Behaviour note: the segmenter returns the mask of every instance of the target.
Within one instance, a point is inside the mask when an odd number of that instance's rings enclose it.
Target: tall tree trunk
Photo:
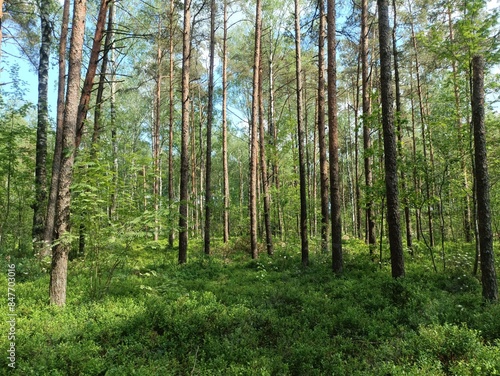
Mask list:
[[[365,183],[367,196],[365,212],[366,216],[366,239],[369,245],[370,253],[372,255],[375,248],[376,240],[375,221],[373,217],[373,192],[372,194],[373,179],[371,151],[370,126],[371,118],[371,97],[370,77],[368,57],[368,38],[369,34],[368,15],[368,0],[362,0],[361,29],[361,54],[362,76],[362,97],[363,119],[363,138],[364,160]]]
[[[62,152],[56,208],[56,237],[57,241],[53,249],[50,279],[50,303],[59,306],[64,306],[66,299],[67,271],[68,254],[71,246],[69,234],[70,209],[71,195],[70,191],[75,153],[75,144],[79,110],[80,84],[83,44],[85,27],[86,5],[86,0],[78,0],[74,2],[71,41],[70,43],[68,81],[62,133]]]
[[[65,102],[66,66],[66,50],[68,33],[68,29],[70,5],[70,0],[64,0],[63,13],[61,24],[60,40],[58,54],[58,85],[57,108],[56,133],[56,137],[52,168],[51,179],[44,233],[44,239],[45,245],[40,254],[40,258],[51,254],[51,249],[50,245],[53,239],[56,215],[56,207],[60,168],[62,155],[62,139]]]
[[[464,210],[463,227],[464,225],[464,237],[466,242],[469,243],[472,241],[472,219],[471,206],[469,196],[469,185],[468,176],[465,157],[460,157],[460,165],[463,176],[463,182],[462,184],[464,192],[463,198]],[[458,80],[457,63],[455,59],[452,59],[452,66],[453,82],[455,105],[455,119],[458,137],[458,150],[464,150],[465,146],[464,137],[462,133],[464,129],[462,125],[460,105],[460,90]],[[452,11],[451,7],[448,7],[447,12],[450,42],[454,44],[454,35],[452,17]]]
[[[108,13],[108,26],[106,32],[106,36],[104,44],[104,49],[99,76],[99,80],[96,97],[96,103],[94,111],[94,127],[92,136],[91,153],[92,157],[95,159],[98,147],[98,143],[102,130],[102,109],[105,84],[107,80],[106,77],[108,73],[108,64],[114,36],[112,28],[113,28],[113,21],[112,14],[114,7],[111,1]]]
[[[47,129],[49,125],[48,112],[48,88],[49,62],[52,28],[51,23],[49,19],[50,13],[49,7],[51,3],[47,0],[42,0],[40,4],[41,35],[41,40],[38,75],[38,115],[37,130],[35,180],[35,196],[32,234],[35,253],[39,253],[43,246],[42,242],[44,233],[47,205],[46,201],[47,197],[47,185],[46,181],[47,175],[46,167],[47,147]]]
[[[78,149],[85,129],[86,119],[90,105],[90,100],[97,68],[100,58],[99,56],[101,51],[102,41],[104,34],[106,22],[107,6],[111,0],[101,0],[92,47],[88,66],[80,98],[77,122],[75,148],[75,154]],[[83,256],[85,243],[85,224],[82,222],[79,229],[80,245],[79,250],[79,254]]]
[[[190,166],[191,188],[191,193],[190,197],[196,201],[194,202],[201,203],[198,201],[198,195],[196,175],[198,170],[197,165],[196,142],[195,116],[194,103],[193,100],[190,107],[191,108],[190,117],[190,129],[189,133],[191,137],[189,142],[190,148]],[[190,236],[197,236],[199,226],[198,219],[198,213],[199,205],[193,205],[190,211],[188,206],[188,220],[190,217],[192,223]],[[198,113],[200,117],[200,128],[202,123],[202,118],[200,98],[198,98],[199,109]],[[200,133],[200,160],[202,155],[202,145],[201,130]],[[200,173],[200,183],[203,181]],[[199,86],[197,90],[200,90]],[[200,96],[199,91],[198,94]]]
[[[204,251],[206,255],[210,254],[211,228],[211,213],[212,201],[211,184],[212,162],[212,135],[213,113],[214,79],[215,29],[216,7],[215,0],[210,0],[210,37],[209,62],[208,100],[206,134],[207,141],[206,148],[205,186],[205,216],[204,239]]]
[[[199,203],[194,208],[195,219],[194,234],[203,238],[203,214],[205,206],[204,205],[205,198],[203,194],[205,188],[204,183],[204,171],[205,167],[204,160],[204,143],[203,132],[204,124],[206,124],[206,120],[204,117],[204,107],[205,103],[202,99],[202,89],[200,84],[198,87],[198,110],[197,112],[199,116],[198,125],[198,137],[199,143],[197,144],[194,136],[192,140],[193,160],[192,186],[196,188],[193,189],[193,197],[198,198],[195,202]],[[195,128],[196,124],[195,117],[195,111],[193,110],[192,124],[193,134],[195,134]],[[196,152],[196,146],[199,147],[199,153]]]
[[[327,83],[328,87],[328,115],[329,137],[330,175],[331,224],[332,228],[331,236],[332,240],[332,268],[334,273],[341,274],[343,269],[342,248],[342,238],[340,191],[339,162],[339,158],[338,151],[339,147],[338,134],[338,123],[337,104],[336,81],[337,77],[336,64],[336,17],[335,0],[328,0],[327,5],[327,25],[328,29],[327,44],[328,65],[327,72],[328,79]]]
[[[264,220],[266,243],[266,248],[268,256],[272,256],[274,252],[271,224],[271,198],[269,190],[269,182],[267,162],[266,151],[266,145],[264,123],[264,111],[262,69],[262,60],[259,65],[260,66],[259,79],[259,91],[258,95],[259,101],[259,140],[260,146],[259,150],[263,199],[264,213]]]
[[[321,248],[325,253],[328,248],[329,204],[327,150],[325,139],[325,72],[325,66],[324,62],[325,58],[324,48],[325,32],[325,23],[324,0],[319,0],[319,30],[318,53],[318,140],[319,148],[320,170],[320,189],[321,211]]]
[[[415,68],[416,72],[417,86],[417,91],[419,102],[419,109],[421,124],[421,130],[424,160],[425,184],[425,188],[427,204],[427,215],[429,235],[429,243],[430,247],[434,247],[434,238],[433,221],[431,199],[431,184],[428,163],[427,148],[426,125],[426,115],[424,107],[424,102],[421,78],[420,75],[420,66],[416,35],[413,22],[410,17],[411,33],[414,51]],[[409,1],[409,10],[411,15],[411,4]]]
[[[355,140],[354,139],[355,147],[354,164],[355,176],[355,213],[356,223],[355,227],[356,231],[356,235],[358,238],[362,238],[361,231],[361,192],[359,170],[359,116],[360,88],[359,81],[361,73],[361,54],[358,54],[357,65],[357,70],[355,86],[356,87],[354,113],[355,135],[354,134]]]
[[[110,126],[111,134],[112,156],[113,166],[112,189],[108,218],[111,220],[116,219],[118,182],[118,174],[119,170],[118,161],[118,149],[116,125],[116,99],[115,101],[116,87],[115,44],[114,22],[116,9],[114,0],[110,4],[108,24],[108,30],[110,42],[110,62],[111,69],[110,80]]]
[[[223,17],[223,35],[222,68],[222,145],[223,167],[223,186],[224,208],[223,214],[224,230],[223,238],[225,243],[229,242],[229,216],[230,196],[229,183],[228,160],[227,121],[227,62],[228,58],[227,53],[227,35],[228,29],[227,0],[224,0]]]
[[[189,86],[190,84],[190,62],[191,40],[191,0],[185,0],[184,5],[183,49],[182,78],[182,117],[181,140],[181,158],[180,181],[180,195],[179,218],[179,247],[178,260],[180,264],[187,263],[188,235],[188,205],[189,193],[188,189],[189,181],[189,134],[190,112]]]
[[[417,160],[416,151],[417,147],[416,128],[415,112],[414,99],[413,78],[412,67],[410,64],[410,97],[411,119],[412,148],[412,165],[413,189],[417,195],[421,194],[420,181],[417,171]],[[417,241],[420,241],[421,237],[421,211],[419,206],[415,210],[415,215],[416,231]]]
[[[269,114],[268,125],[269,123],[268,131],[270,143],[272,147],[271,170],[272,181],[278,193],[280,188],[279,169],[276,153],[277,136],[277,132],[275,116],[275,99],[274,76],[274,56],[273,37],[270,32],[270,50],[268,59],[269,65]],[[276,209],[278,220],[278,229],[277,231],[282,241],[283,240],[284,228],[284,223],[282,207],[280,200],[277,200],[276,205]]]
[[[396,0],[392,0],[394,22],[392,39],[393,47],[394,65],[395,83],[396,105],[396,114],[395,118],[396,124],[398,152],[401,159],[403,156],[403,147],[402,149],[403,137],[401,124],[402,122],[402,110],[401,95],[399,69],[399,56],[397,46],[397,38],[396,34],[397,28],[397,11]],[[407,194],[406,196],[407,188],[405,175],[405,171],[401,171],[401,184],[402,190],[405,194],[403,200],[405,220],[406,238],[406,246],[411,250],[413,246],[412,243],[412,235],[410,211]]]
[[[161,173],[160,169],[161,135],[161,88],[162,74],[163,52],[161,42],[162,18],[160,17],[158,24],[156,67],[155,87],[153,112],[152,143],[153,171],[153,195],[154,217],[154,241],[158,241],[159,237],[159,221],[158,216],[160,196],[160,185]]]
[[[169,214],[172,218],[172,212],[171,214],[174,198],[173,154],[174,114],[174,35],[174,13],[175,9],[174,4],[174,0],[171,0],[170,4],[169,25],[169,127],[168,150],[168,181],[167,186],[169,206]],[[170,249],[173,249],[174,237],[174,233],[173,228],[169,228],[168,233],[168,244]]]
[[[253,71],[253,83],[252,110],[250,126],[250,174],[249,178],[250,182],[249,200],[250,228],[250,240],[251,254],[253,259],[258,258],[258,244],[257,197],[257,178],[258,138],[259,104],[259,80],[261,56],[261,39],[262,31],[261,0],[256,0],[256,7],[255,32],[254,62]]]
[[[312,191],[310,200],[312,207],[311,209],[312,213],[311,218],[312,216],[311,235],[312,237],[316,237],[318,233],[318,212],[317,208],[318,196],[318,178],[317,180],[318,172],[318,166],[317,162],[318,158],[317,148],[318,140],[317,142],[318,134],[317,122],[318,116],[318,101],[316,95],[314,110],[315,108],[314,117],[313,135],[312,150],[312,169],[311,174],[309,178],[311,182],[312,186]]]
[[[397,165],[397,148],[394,127],[394,118],[393,101],[391,69],[391,31],[389,23],[389,11],[388,0],[378,0],[379,22],[379,28],[381,91],[383,135],[384,140],[386,196],[387,202],[387,220],[389,231],[389,239],[391,258],[392,276],[395,278],[403,277],[405,273],[402,242],[400,229],[399,206],[398,176]]]
[[[303,85],[301,59],[301,37],[299,0],[295,0],[295,38],[296,56],[295,60],[296,64],[296,85],[297,107],[298,148],[299,152],[300,209],[300,227],[301,244],[302,262],[303,266],[307,266],[309,262],[308,233],[307,226],[307,191],[305,150],[304,114],[303,113]]]
[[[476,176],[477,204],[478,222],[480,253],[480,259],[482,278],[482,294],[484,298],[490,301],[498,301],[498,289],[496,273],[494,261],[493,236],[491,225],[490,188],[488,170],[484,108],[485,93],[484,92],[484,57],[476,55],[473,60],[472,120],[474,131],[475,167]]]

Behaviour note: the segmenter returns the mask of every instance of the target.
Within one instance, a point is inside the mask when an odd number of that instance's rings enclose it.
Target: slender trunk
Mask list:
[[[463,174],[463,181],[462,185],[464,193],[463,195],[464,213],[463,224],[465,241],[469,244],[472,240],[472,227],[471,218],[472,216],[469,195],[469,184],[466,163],[464,156],[461,156],[460,163],[461,170]],[[460,102],[460,93],[458,79],[457,63],[454,58],[452,61],[452,69],[454,93],[455,105],[455,119],[458,137],[458,150],[464,150],[465,144],[464,146],[463,128],[461,119]],[[449,7],[447,11],[450,43],[454,43],[454,35],[452,19],[452,11]]]
[[[75,148],[75,155],[79,147],[85,127],[86,119],[90,105],[90,99],[98,64],[99,63],[102,41],[104,34],[106,21],[107,7],[110,1],[111,0],[101,0],[94,37],[88,66],[80,98],[77,122]],[[79,230],[80,243],[79,253],[84,254],[85,238],[85,224],[81,223]]]
[[[12,176],[14,172],[13,164],[15,159],[14,152],[14,147],[12,144],[13,137],[14,121],[13,114],[11,113],[11,123],[9,139],[10,139],[8,147],[9,156],[8,159],[6,176],[5,199],[4,211],[3,215],[4,219],[0,224],[0,247],[3,245],[5,229],[6,224],[9,222],[9,218],[11,210],[11,196],[12,180]]]
[[[379,265],[380,269],[382,269],[383,263],[383,246],[384,226],[384,197],[382,197],[381,204],[380,226],[380,231],[379,252]]]
[[[190,148],[190,166],[191,188],[191,192],[190,196],[198,203],[198,197],[196,179],[197,166],[196,143],[195,116],[194,105],[194,101],[190,105],[191,110],[190,115],[190,128],[189,133],[191,137],[189,142]],[[199,205],[193,205],[190,211],[188,206],[188,216],[191,220],[192,225],[190,229],[191,229],[190,236],[196,236],[198,229],[198,213]],[[200,149],[202,148],[201,145],[202,142],[200,137]],[[201,107],[199,113],[201,117]],[[201,156],[201,149],[200,151],[200,158]],[[201,118],[200,122],[201,125]]]
[[[402,242],[400,229],[399,206],[398,176],[397,165],[397,150],[396,139],[394,129],[394,118],[393,101],[391,69],[391,30],[389,24],[389,11],[388,0],[378,0],[379,22],[379,28],[381,91],[382,113],[382,118],[385,159],[384,157],[387,209],[387,220],[389,231],[389,239],[391,258],[392,276],[395,278],[403,277],[405,273]]]
[[[416,194],[421,195],[420,180],[417,173],[416,141],[415,116],[415,109],[413,95],[413,77],[411,65],[410,66],[410,97],[411,119],[412,146],[412,166],[413,188]],[[420,241],[421,233],[421,226],[418,225],[421,221],[421,211],[419,206],[415,210],[415,217],[416,229],[417,241]]]
[[[206,146],[205,189],[205,216],[204,239],[204,251],[206,255],[210,254],[211,220],[211,210],[212,202],[211,183],[212,161],[212,134],[213,112],[214,80],[214,65],[215,43],[215,21],[216,11],[215,0],[211,0],[210,5],[210,28],[209,71],[208,94],[208,100],[206,134],[207,143]]]
[[[355,135],[355,154],[354,158],[355,182],[355,203],[356,231],[356,235],[358,238],[362,238],[361,231],[361,192],[359,176],[359,109],[360,89],[359,80],[361,72],[361,54],[358,54],[357,65],[357,72],[355,85],[356,89],[356,93],[354,113]]]
[[[224,183],[223,181],[224,190],[223,194],[224,198],[224,210],[223,214],[224,230],[224,241],[226,244],[229,240],[229,216],[230,196],[229,183],[228,160],[227,121],[227,44],[228,21],[227,8],[227,0],[224,0],[224,10],[223,8],[224,16],[223,36],[222,69],[222,131],[223,175]]]
[[[477,202],[478,222],[480,253],[480,261],[482,277],[482,294],[484,298],[490,301],[498,301],[498,287],[494,259],[493,236],[491,224],[490,189],[488,170],[485,123],[484,106],[485,95],[484,90],[484,57],[476,55],[473,59],[472,121],[474,130],[474,141],[476,176]]]
[[[50,14],[49,5],[49,1],[45,0],[40,2],[41,35],[42,33],[40,51],[38,75],[38,115],[37,130],[35,180],[35,197],[32,233],[33,243],[37,254],[43,247],[42,241],[44,233],[47,205],[46,201],[47,197],[47,172],[46,168],[47,148],[47,129],[49,125],[48,112],[48,90],[49,60],[51,40],[52,28],[49,18]]]
[[[148,196],[147,174],[146,166],[144,164],[142,167],[143,188],[143,210],[144,212],[147,210],[148,202],[147,200]]]
[[[169,205],[169,215],[172,216],[172,207],[174,199],[173,154],[173,138],[174,116],[174,39],[173,35],[174,31],[174,0],[171,0],[170,5],[169,26],[170,24],[169,33],[169,118],[168,165],[168,181],[167,185]],[[168,244],[170,249],[173,248],[174,238],[174,232],[172,227],[170,227],[168,235]]]
[[[329,137],[330,173],[331,216],[332,230],[331,234],[332,242],[332,268],[334,273],[338,274],[342,273],[343,266],[342,253],[342,238],[340,191],[339,162],[339,158],[338,151],[339,147],[338,136],[338,122],[337,105],[336,82],[337,77],[336,64],[336,15],[335,0],[328,0],[327,5],[327,23],[328,31],[327,44],[328,66],[327,76],[328,76],[328,115]]]
[[[108,13],[108,26],[106,32],[106,36],[104,44],[104,49],[99,76],[99,80],[96,97],[96,103],[94,111],[94,127],[92,136],[91,153],[92,157],[95,158],[98,147],[98,143],[102,129],[101,119],[105,83],[107,82],[106,78],[108,67],[110,53],[112,46],[113,33],[112,29],[113,25],[112,10],[114,7],[111,1]]]
[[[268,131],[270,140],[269,142],[273,148],[272,147],[271,169],[272,181],[274,184],[276,190],[278,193],[280,188],[279,171],[275,147],[277,143],[277,132],[275,116],[275,103],[274,80],[274,64],[273,41],[273,37],[271,33],[270,36],[269,70],[269,124]],[[283,240],[284,228],[284,223],[282,206],[279,200],[277,200],[276,208],[278,220],[278,229],[277,231],[281,240]]]
[[[204,223],[203,218],[204,204],[205,198],[203,194],[205,188],[204,185],[204,170],[205,166],[204,159],[203,129],[206,121],[203,116],[204,114],[204,102],[202,99],[201,86],[198,86],[198,110],[197,112],[199,116],[198,127],[199,153],[196,152],[196,148],[197,144],[194,136],[192,142],[193,159],[192,179],[193,193],[192,197],[196,197],[198,205],[195,205],[194,211],[195,217],[195,223],[194,234],[203,238],[204,234],[203,229]],[[194,115],[195,113],[193,106],[193,111],[192,124],[193,134],[195,134],[195,128],[196,124]]]
[[[154,96],[153,117],[152,140],[153,174],[153,195],[154,217],[154,241],[158,241],[159,237],[159,222],[158,217],[160,194],[160,154],[161,142],[160,138],[161,130],[161,86],[162,76],[161,72],[163,59],[163,50],[161,46],[160,36],[162,28],[161,16],[158,25],[156,66],[155,89]]]
[[[429,243],[432,248],[434,245],[433,217],[432,214],[432,206],[430,202],[431,196],[431,184],[429,170],[427,161],[428,159],[426,129],[426,116],[424,106],[424,102],[422,86],[420,74],[420,66],[416,35],[414,28],[414,24],[411,20],[410,24],[411,28],[411,35],[413,43],[415,65],[417,84],[417,91],[419,102],[419,109],[421,124],[421,130],[423,150],[424,162],[425,186],[427,205],[427,215],[429,235]],[[409,9],[411,15],[411,5],[409,2]]]
[[[63,13],[61,27],[60,40],[58,54],[58,89],[57,104],[56,137],[52,168],[49,198],[47,208],[47,213],[45,222],[44,237],[45,247],[41,250],[40,257],[48,256],[51,252],[51,247],[49,246],[52,242],[54,234],[57,196],[59,180],[59,176],[62,154],[62,139],[65,102],[66,66],[66,51],[68,31],[70,4],[70,0],[65,0],[63,7]]]
[[[188,205],[189,193],[188,189],[189,179],[189,133],[190,111],[189,87],[190,81],[190,62],[191,40],[191,0],[186,0],[184,5],[183,51],[182,76],[182,118],[181,141],[181,158],[180,181],[179,229],[179,247],[178,260],[180,264],[187,263],[188,234]]]
[[[244,209],[243,211],[244,201],[244,193],[243,164],[240,157],[238,160],[239,172],[239,222],[242,223],[243,219],[243,215]],[[239,233],[241,236],[241,231]]]
[[[253,71],[253,86],[252,109],[250,129],[250,181],[249,201],[250,223],[250,240],[251,254],[253,259],[258,258],[258,246],[257,241],[258,237],[257,204],[257,181],[258,135],[258,129],[257,127],[259,119],[258,113],[259,109],[259,81],[261,54],[262,21],[261,16],[262,11],[261,6],[261,0],[256,0],[256,7],[255,32],[254,62]]]
[[[318,138],[319,148],[320,170],[320,186],[321,208],[321,247],[322,251],[326,252],[328,248],[329,204],[329,197],[327,151],[325,139],[325,81],[325,54],[324,50],[325,30],[324,0],[319,0],[319,31],[318,54]]]
[[[402,112],[401,95],[399,69],[399,56],[397,48],[397,40],[396,36],[397,22],[397,11],[396,0],[392,0],[394,22],[392,39],[393,47],[394,64],[395,84],[396,106],[396,114],[395,118],[396,124],[398,152],[401,159],[403,156],[403,149],[402,145],[403,141],[402,126]],[[411,250],[413,246],[412,243],[412,235],[410,211],[407,194],[407,185],[404,171],[402,169],[401,174],[401,186],[403,193],[404,191],[403,202],[405,219],[406,239],[406,246]]]
[[[259,140],[260,146],[259,150],[263,198],[264,212],[264,221],[266,241],[266,248],[268,256],[272,256],[274,252],[273,248],[273,244],[271,224],[271,198],[269,190],[269,182],[266,152],[266,145],[264,123],[264,113],[262,71],[262,60],[259,65],[260,66],[258,90],[259,90],[258,96],[259,100]]]
[[[299,153],[300,211],[300,226],[302,265],[307,266],[309,262],[308,233],[307,226],[307,191],[305,149],[304,114],[303,113],[303,85],[301,59],[301,37],[299,0],[295,0],[295,23],[296,71],[296,85],[297,107],[298,149]]]
[[[317,130],[317,124],[316,120],[315,120],[313,128],[312,157],[312,173],[309,178],[312,182],[312,191],[310,201],[312,204],[311,212],[312,210],[312,215],[311,236],[316,237],[318,233],[318,213],[317,209],[318,195],[318,180],[317,178],[318,174],[317,169],[318,165],[317,163],[318,157],[316,145],[318,144],[317,137],[318,139]],[[318,101],[316,96],[315,101],[315,111],[313,119],[315,119],[318,119]]]
[[[93,83],[96,73],[99,61],[99,57],[101,50],[102,39],[104,35],[106,20],[107,8],[110,0],[101,0],[93,41],[90,57],[85,79],[81,93],[79,104],[77,124],[76,135],[75,148],[78,149],[83,135],[86,117],[89,109],[91,92],[93,87]]]
[[[371,151],[370,126],[371,118],[371,99],[370,76],[368,58],[368,38],[369,34],[368,15],[368,0],[362,0],[361,31],[361,54],[362,76],[362,97],[363,119],[363,138],[364,160],[365,182],[367,196],[365,209],[366,219],[366,239],[369,245],[371,255],[373,253],[376,242],[375,221],[373,217],[373,192],[372,194],[373,179]]]
[[[69,62],[68,81],[62,133],[62,150],[67,152],[62,153],[56,208],[56,236],[57,241],[53,249],[50,279],[50,303],[62,307],[66,301],[67,269],[68,255],[71,245],[69,234],[70,218],[70,206],[71,198],[70,187],[72,179],[73,168],[76,145],[75,144],[79,110],[78,101],[80,94],[80,83],[84,34],[85,28],[86,0],[78,0],[74,4],[71,41],[69,55]]]
[[[108,25],[108,30],[110,41],[110,64],[111,68],[110,83],[110,124],[111,134],[112,154],[113,166],[112,189],[110,200],[109,220],[116,219],[118,180],[118,148],[116,126],[116,112],[115,97],[116,89],[115,78],[116,74],[115,59],[115,44],[114,23],[116,7],[115,6],[115,1],[111,1],[110,5]]]

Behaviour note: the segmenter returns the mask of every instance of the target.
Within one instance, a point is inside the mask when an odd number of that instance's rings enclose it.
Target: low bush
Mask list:
[[[430,272],[421,258],[407,259],[407,277],[393,281],[387,267],[372,261],[365,246],[355,241],[346,243],[346,269],[341,277],[333,275],[328,254],[311,254],[311,264],[307,269],[301,266],[299,252],[280,248],[272,258],[263,255],[257,260],[249,260],[245,252],[217,253],[213,256],[192,256],[187,265],[177,265],[175,252],[158,253],[160,248],[148,243],[141,252],[138,245],[134,245],[135,258],[116,269],[105,293],[96,295],[89,285],[88,265],[78,259],[71,262],[67,307],[60,309],[47,305],[48,274],[38,269],[17,283],[16,374],[24,375],[341,375],[492,375],[500,373],[500,342],[499,305],[485,304],[481,298],[478,280],[463,270],[452,268],[444,272]],[[8,348],[7,336],[1,336],[0,348]],[[0,359],[1,370],[7,369],[7,357]],[[7,283],[3,275],[0,283]]]

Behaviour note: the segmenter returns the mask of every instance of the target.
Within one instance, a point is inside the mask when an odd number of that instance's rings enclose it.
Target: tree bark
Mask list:
[[[327,45],[328,64],[327,71],[328,79],[327,83],[328,87],[328,115],[329,137],[330,177],[331,222],[332,228],[331,236],[332,240],[332,268],[335,274],[341,274],[343,269],[342,244],[342,236],[340,190],[339,163],[339,158],[338,151],[339,147],[338,134],[338,123],[337,104],[336,81],[337,77],[336,66],[336,17],[335,0],[327,0],[327,24],[328,28]]]
[[[396,114],[395,119],[396,123],[397,137],[398,152],[401,158],[402,156],[403,150],[402,146],[403,138],[401,123],[402,123],[402,110],[401,95],[399,69],[399,56],[397,46],[397,39],[396,35],[397,23],[397,13],[396,0],[392,0],[394,22],[392,40],[393,45],[394,67],[395,83],[396,105]],[[403,196],[404,214],[405,216],[406,244],[411,251],[413,247],[412,242],[412,235],[410,211],[407,195],[406,196],[407,187],[405,175],[405,171],[401,171],[401,185],[402,191],[406,194]]]
[[[61,30],[58,54],[58,85],[57,108],[56,133],[56,137],[52,168],[50,188],[44,232],[44,241],[45,245],[40,254],[41,258],[51,254],[51,249],[50,245],[53,239],[54,233],[56,213],[56,207],[59,178],[60,167],[62,155],[62,140],[65,99],[66,69],[66,50],[68,33],[68,29],[70,5],[70,0],[65,0],[63,7],[63,14],[61,24]]]
[[[77,123],[75,148],[78,149],[82,138],[85,126],[85,121],[88,113],[90,102],[90,98],[99,61],[100,57],[101,47],[105,29],[107,9],[108,5],[111,0],[101,0],[97,20],[89,62],[80,98]]]
[[[255,32],[253,77],[252,98],[252,109],[250,127],[250,174],[249,178],[250,182],[249,200],[250,228],[250,246],[252,258],[255,259],[258,257],[258,233],[257,210],[257,176],[258,138],[259,104],[259,82],[261,55],[262,16],[261,4],[261,0],[256,0],[256,7]]]
[[[490,301],[498,301],[498,288],[494,260],[493,235],[491,224],[490,189],[488,170],[484,105],[485,96],[484,89],[484,57],[477,55],[473,57],[473,65],[472,120],[474,131],[474,148],[476,180],[478,222],[480,253],[480,261],[482,277],[482,294],[484,298]]]
[[[384,158],[387,208],[387,220],[389,231],[389,239],[391,258],[392,276],[395,278],[403,277],[405,273],[402,242],[400,227],[397,158],[397,148],[394,127],[394,119],[391,64],[391,30],[389,24],[389,12],[388,0],[378,0],[379,22],[380,68],[381,82],[382,120],[383,129],[384,147],[385,160]]]
[[[188,205],[189,193],[188,189],[189,181],[189,140],[190,106],[190,100],[189,96],[190,90],[190,63],[191,41],[191,0],[185,0],[184,5],[183,49],[182,78],[182,111],[181,146],[180,192],[179,219],[179,247],[178,260],[181,265],[187,262],[188,236]]]
[[[307,226],[307,191],[305,149],[304,115],[303,110],[303,85],[301,59],[301,37],[299,0],[295,0],[295,46],[296,54],[295,58],[296,68],[296,87],[297,109],[298,150],[299,152],[299,173],[300,207],[300,229],[301,243],[302,265],[307,266],[309,262],[308,233]]]
[[[366,220],[366,239],[369,246],[371,256],[375,248],[376,240],[375,221],[373,217],[373,177],[371,151],[370,125],[371,111],[371,98],[370,77],[368,57],[368,37],[369,33],[368,16],[368,0],[362,0],[361,27],[361,54],[362,76],[362,97],[363,119],[363,137],[365,184],[367,198],[365,210]]]
[[[224,0],[223,19],[223,35],[222,68],[222,139],[223,173],[223,186],[224,208],[223,214],[224,230],[224,243],[229,242],[229,216],[230,196],[229,183],[228,160],[227,119],[227,39],[228,25],[227,4],[227,0]]]
[[[152,146],[153,168],[153,195],[154,217],[154,241],[158,241],[159,237],[159,222],[158,217],[160,194],[160,181],[161,177],[160,166],[161,132],[161,89],[162,73],[161,71],[163,59],[163,50],[161,44],[161,40],[162,18],[160,17],[158,24],[157,46],[156,63],[156,70],[153,114],[154,114],[152,134]]]
[[[321,211],[321,249],[326,252],[328,248],[329,204],[329,197],[327,153],[327,149],[325,141],[325,79],[325,68],[324,64],[325,56],[324,50],[325,30],[325,21],[324,0],[319,0],[319,30],[318,53],[318,140],[319,148],[320,170],[320,189]]]
[[[275,98],[274,75],[275,74],[274,65],[273,37],[270,33],[270,50],[268,59],[269,65],[269,97],[268,122],[269,124],[268,131],[270,143],[272,147],[271,170],[272,181],[277,192],[280,190],[279,167],[277,162],[277,158],[275,145],[277,144],[277,132],[275,116]],[[277,228],[277,232],[283,241],[284,229],[284,223],[282,206],[279,199],[276,203],[275,215],[278,219]]]
[[[211,237],[211,223],[212,195],[211,191],[212,155],[212,133],[213,115],[214,77],[215,31],[216,6],[214,0],[210,0],[210,37],[209,60],[208,100],[207,113],[206,138],[207,138],[206,150],[205,173],[205,216],[204,239],[204,251],[208,256],[210,253]]]
[[[71,40],[70,44],[69,59],[68,82],[62,132],[62,151],[56,207],[56,236],[57,241],[53,249],[50,279],[50,303],[54,305],[63,306],[66,301],[67,269],[68,254],[71,244],[69,236],[71,195],[70,188],[72,177],[76,145],[75,144],[79,108],[78,101],[80,94],[80,83],[86,11],[86,0],[77,0],[74,4]]]
[[[91,155],[94,159],[98,150],[98,144],[102,130],[102,106],[104,102],[104,92],[105,84],[107,80],[106,77],[108,69],[109,58],[112,47],[113,39],[114,35],[112,30],[113,24],[112,9],[114,9],[113,3],[112,1],[108,13],[108,25],[104,45],[104,49],[99,76],[99,80],[96,97],[96,103],[94,111],[94,127],[92,136],[91,151]]]
[[[116,87],[115,44],[114,24],[116,8],[114,0],[110,4],[108,26],[108,30],[110,42],[110,60],[109,62],[111,67],[110,76],[110,119],[111,141],[113,166],[112,189],[110,200],[109,215],[108,213],[109,220],[116,219],[118,180],[118,172],[119,168],[118,163],[118,148],[116,124],[116,99],[115,101]]]
[[[412,150],[412,167],[413,189],[417,195],[421,193],[420,183],[420,179],[417,172],[417,156],[416,152],[417,148],[416,128],[415,111],[413,92],[414,92],[413,85],[413,78],[412,67],[410,64],[410,97],[411,119]],[[419,207],[415,207],[415,215],[416,233],[417,241],[420,241],[422,232],[420,224],[421,222],[421,211]]]
[[[169,214],[173,214],[171,212],[174,199],[173,155],[174,113],[174,35],[173,37],[174,29],[174,13],[175,9],[174,4],[174,0],[171,0],[170,4],[169,25],[169,93],[169,124],[168,157],[168,181],[167,186],[169,205]],[[173,249],[174,237],[174,233],[173,228],[169,228],[168,237],[168,244],[170,249]]]
[[[266,145],[264,123],[264,112],[262,68],[263,65],[261,60],[260,65],[259,80],[259,92],[258,96],[259,100],[259,140],[260,146],[259,150],[261,173],[264,213],[264,222],[266,242],[266,248],[268,256],[272,256],[274,252],[273,245],[273,239],[271,225],[271,198],[269,190],[269,181],[266,152]]]
[[[47,185],[46,181],[47,175],[46,163],[47,153],[47,129],[49,125],[48,110],[48,89],[49,61],[51,41],[52,27],[49,17],[50,16],[49,1],[43,0],[40,4],[41,36],[41,40],[38,75],[38,115],[37,130],[35,180],[35,196],[32,234],[34,247],[37,254],[43,249],[43,239],[45,224],[47,205],[46,201],[47,197]]]
[[[469,196],[469,185],[468,176],[465,158],[461,156],[460,161],[460,166],[463,173],[463,188],[464,192],[463,196],[464,210],[463,227],[464,225],[464,237],[466,242],[469,243],[472,241],[472,219],[471,206]],[[460,107],[460,90],[458,80],[457,62],[454,58],[452,61],[452,70],[455,105],[455,119],[458,137],[458,150],[464,150],[465,146],[463,132]],[[455,38],[453,28],[452,15],[452,11],[451,7],[447,7],[447,16],[448,22],[450,43],[454,43]]]

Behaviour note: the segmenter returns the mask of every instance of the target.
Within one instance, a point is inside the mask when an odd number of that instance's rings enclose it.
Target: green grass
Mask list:
[[[438,260],[439,273],[434,272],[428,256],[421,250],[412,258],[406,257],[407,275],[403,280],[392,280],[387,259],[380,263],[371,261],[366,247],[357,241],[345,242],[345,273],[339,277],[331,272],[329,255],[313,252],[309,268],[300,267],[300,253],[297,249],[281,247],[272,258],[262,255],[259,260],[250,260],[248,254],[233,248],[215,247],[217,253],[209,259],[201,254],[200,247],[192,241],[188,264],[179,267],[175,251],[164,252],[162,245],[151,243],[129,249],[123,257],[125,261],[110,272],[113,263],[106,260],[73,260],[70,265],[67,306],[63,309],[47,306],[49,277],[40,267],[19,261],[17,284],[16,369],[13,374],[28,375],[339,375],[500,375],[500,306],[482,302],[480,282],[470,274],[472,248],[450,244],[446,256],[447,271],[442,271],[442,261]],[[8,372],[7,359],[4,355],[0,361],[0,372]],[[0,348],[8,350],[7,335],[1,335]],[[5,272],[0,283],[7,285]],[[4,305],[2,312],[6,318],[8,308]]]

